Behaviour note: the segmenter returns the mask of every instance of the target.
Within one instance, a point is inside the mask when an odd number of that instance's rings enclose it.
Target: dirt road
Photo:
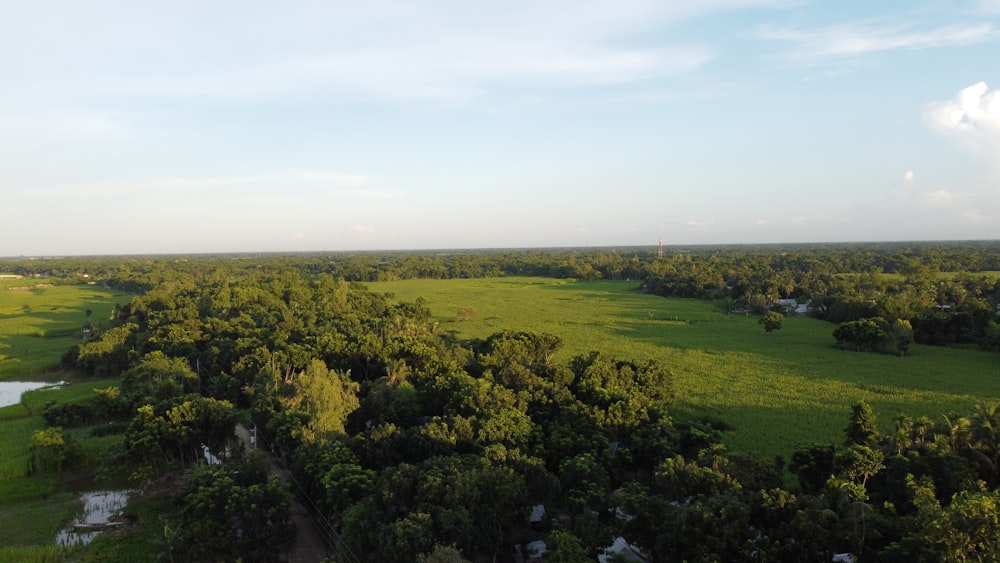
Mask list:
[[[290,516],[295,525],[296,535],[290,551],[286,556],[288,563],[317,563],[324,560],[331,551],[328,545],[324,534],[304,505],[294,496],[295,486],[289,470],[279,466],[267,450],[261,449],[269,460],[272,474],[276,474],[284,481],[289,484],[293,493]],[[236,428],[236,434],[242,441],[247,450],[254,449],[249,430],[239,423]]]

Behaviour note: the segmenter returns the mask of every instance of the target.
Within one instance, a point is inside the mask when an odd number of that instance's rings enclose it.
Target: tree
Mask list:
[[[845,348],[850,347],[860,351],[877,351],[885,342],[889,335],[888,330],[888,323],[880,317],[868,317],[842,323],[834,330],[833,335],[841,347]]]
[[[469,563],[454,546],[449,546],[435,545],[433,550],[426,554],[421,554],[417,556],[416,563]]]
[[[190,367],[186,359],[170,357],[159,351],[147,353],[138,364],[122,374],[121,393],[136,407],[146,404],[155,404],[187,394],[198,392],[200,385],[199,377]]]
[[[784,318],[785,318],[783,314],[777,311],[772,310],[767,312],[759,318],[758,323],[763,325],[766,332],[772,332],[781,329]]]
[[[33,471],[48,470],[54,469],[57,473],[83,459],[83,450],[81,445],[72,434],[65,432],[62,427],[55,426],[34,432],[31,438],[30,450],[31,454],[31,467]]]
[[[190,560],[206,561],[239,560],[250,562],[277,561],[294,539],[294,529],[289,517],[291,498],[286,485],[276,476],[268,478],[267,462],[262,456],[250,454],[242,463],[231,468],[225,466],[197,465],[187,476],[176,499],[182,511],[177,538],[178,546]]]
[[[545,561],[549,563],[576,563],[582,561],[587,561],[590,557],[578,538],[571,533],[561,529],[555,529],[550,533],[546,544]]]
[[[908,320],[900,319],[896,319],[891,328],[890,335],[892,343],[892,348],[901,356],[905,355],[914,341],[913,328]]]
[[[847,441],[847,445],[858,445],[871,447],[875,446],[880,434],[878,428],[876,416],[870,405],[866,401],[862,400],[852,405],[852,414],[848,425],[845,430]]]
[[[813,493],[820,491],[834,473],[835,446],[829,444],[811,444],[793,452],[789,466],[789,470],[796,474],[801,489],[806,492]]]
[[[310,441],[334,433],[344,433],[344,425],[348,415],[360,406],[357,394],[360,385],[350,379],[349,373],[330,370],[322,360],[313,359],[305,371],[300,374],[293,382],[296,393],[288,402],[288,408],[306,413],[309,418],[307,425],[308,434],[304,437]]]
[[[156,476],[168,470],[189,465],[203,457],[203,447],[217,454],[223,452],[226,444],[232,435],[236,420],[236,415],[231,403],[194,395],[179,398],[170,406],[162,405],[159,412],[151,405],[144,405],[137,410],[125,433],[125,448],[128,461],[133,471],[132,480],[141,482]]]

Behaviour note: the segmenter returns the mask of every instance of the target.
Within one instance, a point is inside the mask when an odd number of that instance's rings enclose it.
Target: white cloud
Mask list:
[[[990,91],[985,82],[979,82],[960,91],[952,100],[941,102],[932,102],[925,107],[925,117],[934,129],[957,140],[964,146],[979,156],[986,158],[990,164],[1000,167],[1000,91],[996,90]]]
[[[195,189],[220,188],[283,187],[287,189],[304,188],[335,189],[365,186],[370,180],[367,176],[335,173],[311,170],[291,169],[280,173],[249,176],[189,178],[177,177],[154,178],[148,182],[148,187],[164,189]]]
[[[786,61],[806,63],[826,61],[833,59],[849,59],[879,52],[895,50],[916,50],[948,46],[972,45],[997,39],[1000,34],[989,22],[967,25],[951,25],[922,29],[913,24],[891,24],[863,22],[852,23],[813,28],[785,28],[768,25],[759,31],[759,36],[764,39],[791,43],[792,47],[778,58]]]
[[[923,194],[924,200],[932,204],[949,202],[954,199],[955,195],[946,190],[937,190]]]
[[[375,232],[375,227],[368,225],[351,224],[344,231],[344,236],[350,240],[359,240],[371,238]]]
[[[984,215],[977,209],[972,209],[963,213],[962,217],[965,221],[977,223],[981,223],[990,221],[990,218],[988,216]]]
[[[464,99],[502,87],[558,88],[625,83],[686,73],[712,60],[713,50],[700,41],[677,42],[661,31],[678,23],[717,12],[788,5],[788,0],[710,0],[702,2],[664,2],[656,0],[489,0],[474,3],[446,0],[407,3],[393,0],[358,0],[323,4],[294,0],[271,6],[223,0],[209,4],[180,0],[151,7],[98,0],[83,5],[68,0],[47,4],[23,3],[5,13],[6,24],[0,22],[0,68],[10,69],[8,85],[29,97],[45,90],[47,95],[58,96],[60,87],[71,83],[74,90],[88,92],[96,99],[108,95],[161,95],[236,99],[339,94],[397,99],[431,98]],[[51,28],[41,40],[32,21],[48,21]],[[655,42],[633,40],[656,36]]]

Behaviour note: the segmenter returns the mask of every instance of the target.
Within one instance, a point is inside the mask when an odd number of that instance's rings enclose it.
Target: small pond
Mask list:
[[[0,407],[10,406],[20,403],[22,392],[49,387],[56,387],[64,384],[64,382],[53,383],[49,382],[4,381],[0,381]]]
[[[83,512],[56,535],[55,544],[62,546],[85,545],[90,543],[101,531],[121,524],[121,520],[117,518],[128,503],[128,498],[132,491],[126,490],[106,490],[80,493],[83,504]]]

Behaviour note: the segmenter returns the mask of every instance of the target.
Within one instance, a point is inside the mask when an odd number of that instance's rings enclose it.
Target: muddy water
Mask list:
[[[127,505],[129,496],[133,491],[123,490],[114,490],[94,491],[81,493],[81,500],[84,505],[83,513],[60,531],[55,538],[55,543],[62,546],[83,545],[88,544],[100,533],[100,529],[76,529],[77,525],[101,525],[113,520]]]

